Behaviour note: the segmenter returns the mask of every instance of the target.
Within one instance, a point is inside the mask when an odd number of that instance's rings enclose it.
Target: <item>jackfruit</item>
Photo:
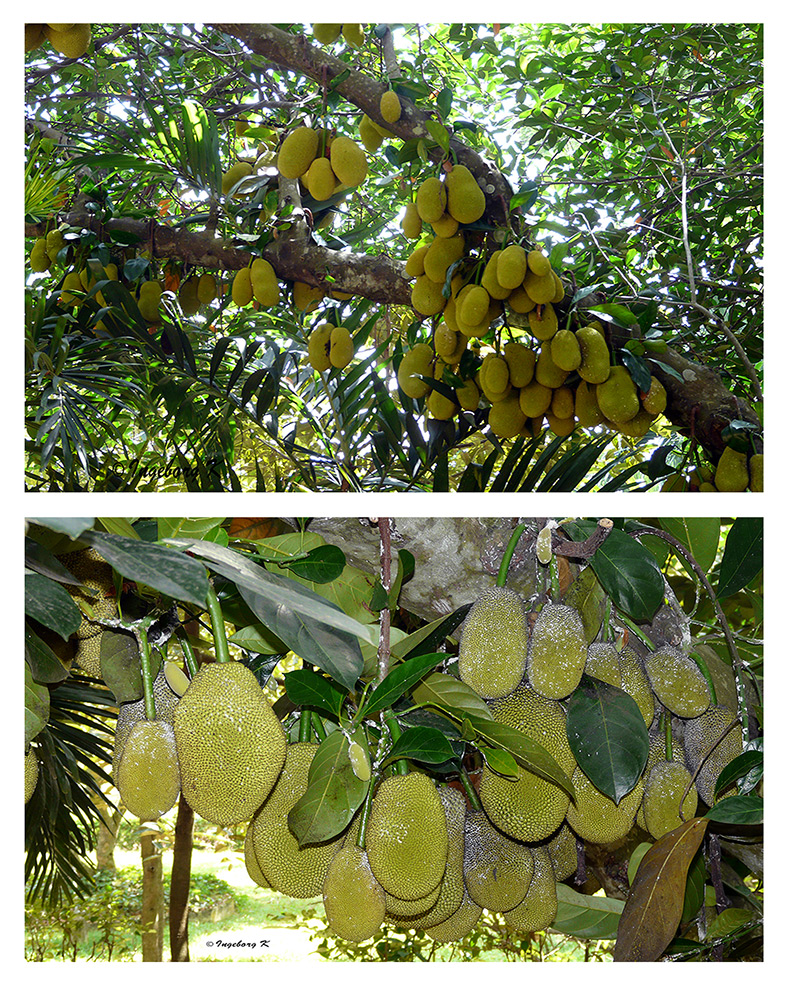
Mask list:
[[[527,845],[507,837],[492,824],[484,811],[467,812],[464,829],[464,855],[463,870],[465,886],[470,897],[478,905],[492,911],[503,912],[517,906],[525,896],[531,882],[534,864],[532,853]]]
[[[397,373],[398,384],[404,393],[411,398],[418,399],[430,393],[430,386],[416,376],[433,377],[433,348],[428,344],[417,344],[405,353],[399,366]]]
[[[527,294],[522,284],[511,291],[507,299],[508,305],[513,311],[522,314],[527,314],[537,310],[538,306]]]
[[[44,24],[38,23],[26,23],[24,27],[24,52],[31,51],[43,44],[46,39],[44,32]]]
[[[191,316],[198,312],[200,305],[197,294],[198,277],[192,276],[181,284],[178,295],[178,299],[181,310],[185,316]]]
[[[456,301],[456,315],[459,323],[475,327],[487,319],[490,300],[487,290],[480,285],[468,284],[458,293]]]
[[[68,58],[73,59],[79,58],[86,53],[92,37],[91,24],[75,23],[60,32],[48,24],[44,25],[44,34],[54,49]]]
[[[556,288],[553,272],[550,272],[544,275],[539,275],[528,269],[523,285],[528,297],[539,305],[551,304],[553,298],[555,294]]]
[[[371,153],[377,151],[383,142],[384,136],[379,132],[370,118],[366,114],[361,117],[358,124],[360,138],[365,149]]]
[[[575,396],[575,416],[578,423],[584,427],[593,427],[605,422],[597,403],[596,386],[581,379],[577,386]]]
[[[364,25],[360,23],[347,23],[342,25],[342,35],[347,44],[357,48],[361,46],[365,40]]]
[[[539,341],[552,341],[558,331],[558,320],[552,303],[541,304],[537,298],[528,291],[529,296],[538,304],[536,309],[530,311],[527,315],[529,326],[532,333]]]
[[[458,222],[445,212],[438,220],[431,223],[431,227],[436,235],[446,238],[454,236],[458,231],[460,227]]]
[[[45,240],[46,252],[52,263],[56,262],[57,255],[66,244],[63,235],[60,230],[54,229],[48,233]],[[117,280],[118,274],[117,270],[111,276],[111,269],[115,265],[109,264],[107,269],[110,276]]]
[[[254,171],[253,165],[249,162],[245,161],[238,161],[231,166],[222,176],[221,185],[223,195],[228,195],[234,186],[244,177],[252,175]],[[239,193],[237,193],[232,197],[239,197]]]
[[[545,418],[550,430],[556,435],[562,437],[568,436],[574,431],[576,424],[575,418],[572,416],[561,418],[558,417],[550,410],[545,413]]]
[[[561,882],[567,879],[577,871],[578,861],[576,838],[568,823],[564,821],[560,828],[548,841],[546,845],[550,855],[556,881]]]
[[[425,932],[431,939],[440,943],[448,943],[460,940],[467,936],[474,928],[482,915],[483,907],[474,902],[464,888],[463,900],[453,915],[439,923],[426,928]]]
[[[395,123],[400,119],[402,111],[399,96],[392,90],[387,90],[382,95],[380,99],[380,113],[383,119],[390,123]]]
[[[593,324],[579,329],[575,333],[581,351],[582,361],[576,372],[588,383],[597,384],[606,381],[610,374],[610,358],[609,349],[602,333],[593,326]]]
[[[373,873],[386,892],[405,900],[417,899],[428,895],[441,881],[444,874],[448,850],[445,814],[441,799],[432,779],[420,772],[414,771],[406,775],[395,775],[384,780],[376,790],[366,831],[366,849]]]
[[[529,418],[541,417],[551,404],[552,394],[552,389],[533,380],[526,386],[521,388],[519,396],[519,403],[522,410]]]
[[[339,184],[339,180],[333,170],[329,159],[323,156],[315,158],[304,175],[302,175],[302,180],[312,198],[319,202],[323,202],[329,200]]]
[[[610,421],[617,423],[627,421],[637,415],[640,405],[635,385],[627,369],[621,365],[612,365],[607,379],[597,385],[597,399],[599,407],[606,418]]]
[[[348,365],[353,358],[354,348],[352,337],[349,331],[343,327],[335,327],[332,331],[329,346],[329,359],[332,366],[341,369]]]
[[[570,329],[558,329],[551,341],[551,356],[556,366],[567,372],[577,371],[582,362],[582,356],[580,346],[575,334]]]
[[[755,492],[763,492],[763,453],[755,453],[749,457],[750,491]]]
[[[29,802],[34,793],[38,782],[39,772],[39,765],[37,756],[34,750],[30,749],[25,754],[24,785],[25,805]]]
[[[694,817],[697,809],[698,795],[694,784],[689,790],[681,803],[684,792],[690,784],[692,776],[685,766],[679,762],[663,760],[654,766],[645,780],[642,807],[645,827],[652,836],[657,839]],[[683,817],[679,815],[679,804]]]
[[[433,341],[436,353],[446,364],[457,364],[465,348],[465,338],[461,337],[458,332],[450,330],[446,323],[442,322],[435,328]]]
[[[508,367],[510,384],[517,389],[521,389],[532,381],[535,365],[535,354],[530,348],[523,344],[515,342],[510,342],[503,348],[503,355]]]
[[[536,361],[534,377],[537,382],[552,389],[559,388],[568,378],[569,373],[558,367],[554,362],[551,355],[550,341],[542,341]]]
[[[317,325],[310,335],[308,343],[308,359],[311,366],[317,371],[327,371],[332,365],[330,355],[331,337],[334,330],[333,324],[327,323]]]
[[[334,173],[345,188],[357,188],[367,176],[368,168],[366,152],[353,140],[345,136],[337,136],[330,145],[330,162]]]
[[[498,271],[498,262],[503,251],[499,250],[494,252],[488,259],[482,272],[480,280],[481,284],[488,292],[491,298],[499,301],[507,299],[511,296],[512,289],[506,287],[500,284],[497,277]]]
[[[344,842],[344,832],[326,841],[301,846],[288,827],[288,813],[307,790],[309,768],[320,745],[306,742],[287,745],[284,765],[273,788],[253,822],[252,836],[255,855],[265,877],[274,890],[295,898],[307,898],[321,895],[330,862]]]
[[[527,657],[528,637],[524,603],[520,596],[508,588],[492,587],[484,592],[473,604],[463,623],[459,647],[459,677],[483,698],[501,698],[514,691],[523,677]]]
[[[621,687],[620,664],[617,649],[613,643],[603,642],[594,642],[588,647],[585,669],[585,673],[615,687]]]
[[[432,177],[424,180],[417,190],[415,201],[416,209],[422,221],[429,223],[439,220],[444,213],[447,205],[447,198],[446,189],[440,178]]]
[[[172,808],[179,797],[180,787],[179,765],[173,727],[168,722],[143,719],[135,723],[129,733],[117,769],[116,783],[125,807],[143,821],[150,821],[158,818]]]
[[[61,288],[61,292],[59,299],[62,305],[68,306],[81,301],[82,296],[76,296],[70,293],[75,291],[82,292],[84,291],[79,275],[76,271],[70,271],[64,277]]]
[[[429,395],[427,399],[426,408],[432,417],[438,420],[451,420],[457,413],[459,409],[457,401],[450,400],[448,397],[434,389]]]
[[[47,252],[45,238],[41,237],[35,241],[31,250],[29,257],[32,272],[41,273],[49,271],[51,264],[50,258]]]
[[[409,239],[416,239],[421,235],[422,229],[422,220],[418,212],[415,202],[411,202],[406,206],[404,216],[401,225],[404,235]]]
[[[127,740],[132,729],[137,723],[146,719],[145,702],[143,697],[136,701],[123,703],[119,706],[114,738],[114,746],[112,762],[112,774],[114,783],[118,784],[118,772],[120,763]],[[156,717],[158,721],[163,721],[173,726],[174,711],[179,699],[166,680],[165,670],[161,669],[153,680],[153,689]]]
[[[162,290],[158,282],[153,280],[149,280],[142,283],[139,290],[138,301],[138,306],[141,316],[148,322],[152,324],[159,324],[161,319],[160,314],[160,302],[162,295]]]
[[[527,253],[527,264],[529,269],[535,274],[539,276],[543,276],[549,274],[551,270],[551,263],[542,250],[534,249]]]
[[[279,150],[277,161],[277,167],[280,174],[289,179],[297,179],[307,172],[312,162],[316,157],[319,141],[319,133],[315,130],[306,126],[299,126],[291,131],[284,139]]]
[[[633,789],[616,804],[613,800],[599,791],[581,769],[577,766],[572,776],[576,800],[570,803],[566,817],[567,821],[577,835],[587,842],[599,844],[612,843],[626,836],[633,826],[638,809],[641,803],[644,786],[641,778]]]
[[[645,394],[642,399],[642,407],[649,413],[655,416],[663,412],[667,404],[667,396],[665,388],[662,384],[655,376],[651,376],[651,382],[649,390]]]
[[[448,268],[462,257],[464,252],[464,239],[462,235],[458,235],[448,238],[436,237],[430,245],[424,260],[424,271],[431,280],[442,284],[445,282]]]
[[[509,367],[504,358],[496,354],[488,354],[483,360],[480,368],[479,379],[482,391],[489,400],[496,401],[503,397],[509,386]]]
[[[386,915],[385,893],[373,874],[365,850],[353,844],[344,846],[334,855],[329,864],[322,890],[325,913],[329,928],[337,937],[354,942],[361,942],[374,936],[381,927]]]
[[[278,280],[271,264],[263,258],[255,258],[252,262],[250,268],[250,281],[253,297],[259,304],[271,308],[279,303],[279,289]]]
[[[527,418],[520,406],[518,391],[513,391],[508,396],[493,403],[489,415],[489,425],[491,430],[496,436],[508,439],[516,438],[524,429]]]
[[[527,662],[527,678],[533,689],[546,698],[560,700],[571,694],[580,683],[587,657],[587,646],[582,618],[576,609],[562,604],[549,603],[543,606],[532,629]]]
[[[714,484],[717,490],[721,492],[739,492],[747,490],[750,482],[746,455],[727,446],[720,457],[715,471]]]
[[[92,588],[98,593],[86,595],[79,586],[67,585],[66,589],[77,598],[83,616],[75,634],[78,640],[75,661],[83,673],[102,679],[100,656],[101,637],[104,627],[98,619],[116,618],[116,606],[112,567],[92,547],[61,554],[57,559],[84,585]]]
[[[504,920],[508,927],[522,934],[534,933],[550,926],[555,920],[557,913],[557,898],[555,872],[549,850],[544,845],[531,848],[533,859],[533,875],[525,897],[515,908],[504,912]]]
[[[509,837],[526,842],[540,841],[555,832],[564,820],[571,799],[559,786],[522,767],[517,779],[508,779],[485,766],[482,773],[479,794],[483,808],[491,822]],[[538,743],[547,750],[566,774],[570,777],[576,765],[567,737],[565,712],[559,702],[543,697],[524,684],[506,697],[495,700],[490,706],[494,720],[510,726]]]
[[[476,383],[473,379],[467,379],[462,387],[456,388],[456,393],[461,409],[474,412],[478,407],[480,396],[480,391]]]
[[[650,727],[653,721],[655,711],[653,695],[650,683],[637,653],[630,646],[626,646],[619,652],[620,685],[623,690],[631,696],[639,708],[646,726]]]
[[[686,722],[684,728],[684,746],[687,765],[691,773],[696,774],[695,782],[700,797],[707,806],[714,806],[716,781],[723,768],[742,752],[742,732],[738,723],[728,730],[728,726],[736,720],[736,714],[722,704],[709,708],[699,717]],[[717,800],[736,793],[736,786],[730,786],[717,796]],[[714,744],[724,732],[725,734],[713,749]]]
[[[257,860],[253,844],[253,828],[254,820],[252,819],[247,826],[244,841],[244,860],[247,872],[252,881],[257,885],[264,888],[271,888]]]
[[[240,307],[247,306],[253,299],[253,290],[251,276],[251,270],[249,266],[245,266],[237,271],[232,282],[231,297],[234,304]]]
[[[551,413],[559,421],[568,420],[574,416],[574,395],[572,389],[568,386],[564,385],[553,390],[551,409]]]
[[[227,826],[249,819],[266,798],[280,773],[285,760],[286,736],[254,674],[242,662],[206,663],[199,669],[174,711],[174,728],[181,772],[183,795],[192,809],[209,822]]]
[[[641,408],[633,418],[628,420],[619,422],[609,422],[609,426],[625,436],[636,438],[641,438],[647,433],[654,419],[654,415]]]
[[[474,222],[481,218],[485,210],[485,197],[476,180],[466,166],[459,164],[453,167],[446,175],[445,184],[447,191],[447,209],[450,215],[460,223],[466,225]]]
[[[441,882],[427,895],[416,900],[403,900],[386,892],[385,895],[387,920],[405,926],[413,926],[415,921],[432,909],[438,899],[440,892]]]
[[[314,310],[324,300],[324,292],[320,289],[300,281],[295,281],[293,285],[293,302],[295,309],[299,312],[309,312]]]
[[[692,718],[700,715],[710,706],[710,694],[707,682],[694,660],[689,657],[679,648],[671,645],[664,645],[647,655],[645,662],[645,670],[654,693],[660,702],[673,713],[684,718]]]
[[[502,250],[499,256],[496,268],[496,275],[498,283],[503,287],[512,290],[521,285],[526,275],[527,265],[527,253],[517,244],[510,244]]]
[[[436,315],[442,312],[447,301],[443,294],[444,283],[433,282],[427,275],[421,274],[416,280],[411,291],[411,301],[414,309],[419,313],[426,316]]]
[[[321,44],[331,44],[337,40],[342,29],[342,24],[337,24],[317,23],[312,25],[313,35]]]
[[[415,248],[406,260],[404,267],[406,274],[411,277],[418,277],[425,273],[424,264],[425,258],[432,244],[428,243],[422,243]]]

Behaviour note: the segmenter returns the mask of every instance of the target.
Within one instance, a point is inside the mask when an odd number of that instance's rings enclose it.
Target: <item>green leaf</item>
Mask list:
[[[158,540],[170,538],[204,538],[223,523],[226,518],[198,517],[165,517],[157,519]]]
[[[673,938],[681,920],[687,876],[690,864],[702,842],[708,823],[707,818],[695,818],[685,823],[656,841],[641,862],[619,920],[613,961],[654,961],[661,956]]]
[[[763,798],[753,795],[737,795],[724,798],[718,802],[705,814],[707,819],[722,823],[740,825],[753,825],[763,823]]]
[[[339,718],[345,695],[345,690],[319,674],[307,669],[299,669],[286,672],[284,679],[285,692],[294,705],[301,707],[312,707],[326,712],[335,718]]]
[[[25,664],[25,711],[24,734],[26,744],[36,737],[45,727],[49,718],[50,702],[50,697],[48,688],[35,682],[28,664]]]
[[[36,682],[44,684],[53,684],[62,681],[68,677],[68,672],[61,661],[52,650],[46,642],[42,639],[31,629],[25,624],[25,661],[30,667],[33,678]]]
[[[66,639],[77,630],[81,621],[81,614],[73,599],[62,585],[40,574],[25,571],[25,614],[39,622]]]
[[[558,901],[557,915],[549,930],[584,939],[609,940],[616,938],[619,919],[624,907],[623,901],[603,896],[593,896],[579,893],[562,882],[556,885]]]
[[[468,720],[476,733],[494,747],[508,752],[514,757],[518,764],[544,779],[553,782],[574,798],[574,790],[572,782],[545,747],[533,739],[507,725],[497,722],[492,719],[469,715],[464,715],[464,721]]]
[[[255,625],[245,626],[237,631],[230,637],[229,641],[246,650],[259,654],[284,656],[289,650],[286,644],[268,628],[261,623]]]
[[[763,518],[737,518],[727,535],[716,594],[717,598],[721,600],[736,593],[755,579],[763,564]]]
[[[448,674],[435,673],[416,686],[412,692],[412,698],[417,705],[431,705],[442,709],[457,718],[468,716],[486,719],[492,719],[490,710],[485,702],[465,683]]]
[[[481,752],[485,760],[486,765],[493,771],[498,774],[509,779],[517,779],[519,775],[519,766],[512,754],[507,751],[497,747],[480,747]]]
[[[143,683],[141,673],[141,657],[137,638],[130,631],[103,629],[100,642],[100,661],[104,680],[119,704],[130,701],[136,701],[143,697]],[[153,649],[150,652],[150,670],[152,678],[156,675],[161,661],[158,651]]]
[[[392,645],[391,654],[398,659],[405,659],[408,653],[413,651],[415,657],[434,650],[448,635],[453,633],[465,618],[471,605],[466,605],[420,628]]]
[[[369,607],[372,612],[379,612],[385,609],[389,606],[389,596],[380,581],[376,580],[373,585],[372,595],[368,603]]]
[[[406,758],[432,764],[439,764],[456,756],[454,749],[446,736],[435,728],[420,726],[412,726],[403,732],[394,744],[390,752],[384,762],[384,766],[400,758]]]
[[[720,519],[715,517],[683,518],[660,518],[659,526],[684,545],[704,572],[709,572],[718,551],[720,536]],[[681,557],[681,563],[692,578],[696,580],[696,575],[687,560]]]
[[[346,558],[341,549],[333,545],[321,545],[308,551],[305,556],[290,563],[289,568],[295,575],[315,583],[329,583],[337,579],[343,571],[346,565]]]
[[[610,303],[604,304],[600,303],[589,308],[588,312],[593,314],[625,329],[631,329],[637,321],[637,318],[629,308],[619,303]]]
[[[111,534],[121,535],[125,537],[140,539],[139,535],[128,518],[110,517],[100,517],[98,520],[104,529]]]
[[[566,725],[569,743],[580,768],[599,790],[617,803],[634,788],[647,762],[649,743],[647,728],[636,702],[625,691],[584,674],[581,682],[570,698]]]
[[[429,119],[425,121],[425,126],[435,142],[447,153],[449,149],[449,134],[445,126],[433,119]]]
[[[757,919],[752,912],[736,907],[729,907],[715,915],[707,927],[706,940],[712,940],[730,935],[751,920]]]
[[[704,901],[704,894],[707,875],[705,861],[701,851],[694,856],[687,874],[681,923],[685,924],[695,918],[703,905]]]
[[[67,535],[70,539],[75,540],[81,536],[83,532],[92,529],[95,522],[95,518],[73,518],[67,517],[59,518],[55,517],[43,518],[28,518],[27,520],[33,523],[49,528],[54,531]]]
[[[756,785],[763,775],[763,765],[764,755],[762,751],[753,749],[746,751],[728,763],[718,775],[714,790],[715,795],[755,769],[757,769],[758,774],[753,776]]]
[[[428,673],[447,658],[445,653],[433,653],[422,656],[414,657],[392,668],[384,679],[371,690],[357,713],[359,718],[377,713],[390,706]]]
[[[349,755],[350,740],[355,740],[368,755],[366,736],[360,726],[351,731],[337,729],[319,745],[309,770],[307,789],[288,814],[288,827],[300,845],[323,842],[341,833],[349,824],[353,816],[366,797],[370,782],[358,778],[354,772]]]

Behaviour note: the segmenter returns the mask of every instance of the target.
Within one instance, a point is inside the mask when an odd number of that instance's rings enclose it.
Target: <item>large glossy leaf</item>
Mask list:
[[[395,742],[390,752],[384,761],[384,765],[401,758],[407,758],[426,763],[438,764],[451,759],[456,756],[454,748],[447,737],[437,729],[424,726],[411,726],[403,732]]]
[[[718,551],[720,535],[720,519],[716,517],[689,517],[673,518],[660,518],[660,527],[681,542],[690,553],[703,571],[708,572],[712,565]],[[686,559],[681,558],[682,565],[694,579],[695,573]]]
[[[763,518],[737,518],[727,535],[716,593],[718,598],[722,599],[736,593],[748,584],[757,576],[763,565]]]
[[[570,746],[581,769],[599,790],[617,803],[635,786],[646,764],[649,744],[647,728],[635,700],[620,689],[584,674],[579,686],[570,697],[566,726]]]
[[[217,543],[216,532],[226,518],[220,517],[162,517],[157,519],[158,536],[160,540],[170,538],[195,538],[200,539],[209,538]]]
[[[29,665],[34,680],[42,684],[53,684],[63,680],[68,676],[68,672],[61,661],[55,654],[46,642],[25,624],[25,662]]]
[[[24,734],[26,744],[36,737],[45,727],[49,718],[50,704],[49,689],[33,680],[32,674],[29,665],[25,663],[25,711]]]
[[[91,517],[78,518],[78,517],[33,517],[27,519],[31,522],[49,528],[54,531],[59,532],[74,540],[80,537],[84,531],[89,530],[94,526],[95,518]]]
[[[443,709],[456,718],[467,716],[491,719],[491,713],[486,703],[465,683],[448,674],[434,673],[415,687],[412,692],[412,698],[417,705],[436,706]]]
[[[562,882],[556,885],[558,901],[557,915],[549,930],[584,939],[610,940],[616,938],[619,919],[624,907],[624,901],[604,896],[593,896],[579,893]]]
[[[392,668],[384,679],[375,687],[370,690],[358,713],[359,717],[379,712],[391,705],[431,670],[447,658],[445,653],[433,653],[414,657]]]
[[[702,843],[708,823],[707,818],[695,818],[683,824],[658,840],[643,858],[632,886],[618,925],[617,939],[613,955],[613,961],[654,961],[660,957],[674,937],[682,916],[688,872],[692,859]]]
[[[470,723],[476,734],[493,746],[511,754],[518,764],[541,777],[556,784],[574,798],[574,789],[570,779],[546,748],[530,737],[508,726],[491,719],[476,716],[466,715],[463,720]]]
[[[715,795],[755,769],[757,774],[752,775],[751,783],[754,788],[763,775],[763,762],[764,758],[763,751],[755,749],[749,749],[728,763],[722,770],[717,778],[714,789]]]
[[[309,770],[307,789],[288,814],[288,826],[300,845],[325,841],[341,833],[347,826],[367,795],[369,782],[356,776],[349,755],[350,740],[355,740],[365,753],[369,754],[366,737],[360,726],[351,731],[340,729],[334,731],[319,745]]]
[[[737,795],[723,798],[713,806],[706,814],[707,819],[722,823],[746,825],[755,825],[763,823],[763,798],[753,795]]]
[[[81,614],[72,598],[62,585],[40,574],[25,571],[25,614],[39,622],[66,639],[77,630],[81,621]]]
[[[321,675],[310,670],[300,669],[287,672],[284,679],[285,692],[295,706],[316,708],[328,713],[333,717],[339,717],[345,696],[345,690]]]

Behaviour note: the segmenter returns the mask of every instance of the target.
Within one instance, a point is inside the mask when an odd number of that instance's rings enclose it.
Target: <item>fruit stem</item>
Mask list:
[[[387,728],[393,744],[400,738],[402,731],[400,727],[395,714],[392,709],[384,709],[382,716],[384,722]],[[400,775],[407,775],[409,771],[408,759],[400,758],[391,763],[395,774]]]
[[[182,649],[186,667],[187,667],[188,676],[192,679],[195,675],[198,669],[198,664],[194,649],[187,636],[180,636],[179,641]]]
[[[299,733],[299,743],[307,743],[311,742],[312,724],[311,711],[307,709],[303,709],[300,714]]]
[[[689,654],[696,663],[700,671],[705,678],[709,689],[711,703],[712,707],[717,705],[717,701],[715,689],[710,672],[702,656],[691,650]]]
[[[356,844],[360,849],[365,850],[365,840],[366,830],[371,810],[372,801],[377,778],[374,769],[370,779],[367,795],[362,808],[361,820]]]
[[[145,718],[149,721],[155,720],[156,714],[153,691],[153,682],[151,674],[151,668],[150,649],[147,636],[147,629],[145,625],[138,625],[137,636],[141,659],[141,669],[145,710]]]
[[[482,811],[482,805],[475,789],[465,768],[461,767],[458,771],[459,779],[464,789],[467,799],[475,811]]]
[[[321,718],[317,712],[313,711],[311,713],[311,721],[315,734],[321,743],[326,737],[326,732]]]
[[[497,579],[497,586],[504,587],[506,583],[511,560],[518,542],[521,536],[526,529],[527,524],[520,524],[514,530],[505,550],[501,563]]]
[[[230,656],[224,621],[219,601],[213,587],[210,582],[207,593],[207,605],[210,615],[217,662],[226,663],[230,661]]]
[[[604,642],[610,641],[611,635],[610,622],[612,607],[612,601],[608,594],[605,597],[605,607],[602,625],[602,637]]]
[[[624,616],[614,605],[612,609],[627,629],[632,632],[635,636],[641,640],[648,649],[654,649],[654,643],[641,628]]]

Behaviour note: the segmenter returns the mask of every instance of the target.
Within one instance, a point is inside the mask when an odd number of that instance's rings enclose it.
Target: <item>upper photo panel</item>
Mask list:
[[[25,29],[26,489],[33,492],[341,491],[366,492],[760,491],[763,487],[763,41],[761,24],[27,24]]]

